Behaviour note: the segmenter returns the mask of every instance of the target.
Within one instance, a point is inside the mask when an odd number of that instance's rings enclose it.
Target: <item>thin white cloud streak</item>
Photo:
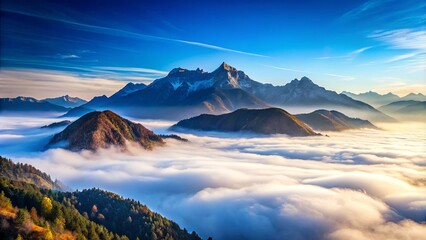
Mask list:
[[[417,52],[413,52],[411,53],[403,54],[392,57],[385,61],[387,63],[399,61],[414,57],[415,56],[421,53]]]
[[[146,40],[152,40],[174,42],[179,43],[211,49],[252,56],[266,58],[270,57],[265,55],[243,51],[236,50],[215,45],[192,41],[170,38],[163,37],[145,34],[128,31],[114,28],[98,26],[94,25],[81,23],[58,18],[54,17],[21,11],[13,9],[8,9],[2,8],[3,11],[39,18],[47,20],[59,22],[73,26],[77,27],[79,30],[110,35],[114,36],[125,37],[129,37]]]
[[[324,60],[329,59],[345,59],[352,60],[358,56],[360,54],[372,48],[372,46],[367,47],[361,48],[351,52],[344,55],[338,56],[329,56],[314,58],[316,59],[320,59]]]
[[[55,56],[61,59],[78,59],[81,57],[79,56],[74,54],[62,55],[64,54],[59,54]]]
[[[400,65],[391,67],[390,70],[405,71],[409,73],[414,73],[420,71],[424,71],[426,64],[424,55],[426,54],[426,31],[417,29],[394,29],[396,30],[384,31],[377,31],[367,36],[374,39],[380,41],[390,48],[395,49],[414,50],[414,52],[410,52],[405,54],[400,54],[388,59],[382,62],[386,63],[402,62]]]
[[[305,73],[309,73],[306,71],[300,70],[288,68],[283,67],[279,67],[270,65],[263,65],[263,66],[275,69],[287,71],[298,72]]]
[[[263,66],[279,70],[295,72],[308,73],[313,73],[311,72],[300,70],[294,69],[282,67],[273,66],[269,65],[263,65]],[[336,74],[326,73],[319,73],[325,75],[339,78],[345,81],[350,81],[356,79],[356,78],[352,76],[348,76]]]
[[[169,72],[152,69],[145,68],[129,67],[114,67],[107,66],[103,67],[93,67],[94,69],[98,69],[110,71],[114,71],[129,72],[134,72],[147,73],[151,73],[161,75],[167,75],[168,73]]]
[[[270,58],[269,56],[258,54],[247,52],[235,50],[218,46],[208,44],[197,42],[189,41],[174,39],[167,39],[169,40],[192,45],[207,48],[223,51],[231,52],[235,53],[242,54],[259,57]]]
[[[383,42],[392,48],[399,49],[412,49],[417,50],[421,52],[426,52],[426,30],[408,29],[394,29],[396,30],[382,31],[377,31],[369,35],[368,37],[376,39]]]
[[[339,20],[344,21],[353,20],[351,19],[357,18],[366,13],[378,8],[379,6],[385,2],[387,1],[383,0],[370,0],[365,2],[359,6],[347,12],[339,18]]]
[[[337,133],[327,133],[331,137],[289,138],[281,136],[265,137],[242,137],[237,134],[206,134],[200,135],[182,134],[192,142],[184,143],[170,140],[165,147],[160,147],[152,151],[145,151],[132,146],[128,155],[111,149],[93,153],[87,152],[75,153],[58,149],[40,153],[27,149],[28,142],[47,141],[50,133],[36,131],[36,126],[46,124],[53,119],[26,119],[0,117],[0,153],[15,160],[30,163],[77,188],[102,187],[139,200],[160,213],[174,220],[191,231],[195,230],[205,238],[210,235],[215,239],[309,239],[416,239],[426,234],[426,227],[423,223],[426,206],[426,152],[423,132],[426,128],[424,124],[417,125],[413,124],[381,125],[386,131],[372,130],[360,130]],[[143,124],[157,132],[163,132],[172,123],[159,121],[142,121]],[[8,135],[22,135],[22,138],[13,138]]]
[[[350,81],[356,79],[356,78],[352,76],[348,76],[336,74],[327,73],[324,75],[326,75],[339,78],[345,81]]]

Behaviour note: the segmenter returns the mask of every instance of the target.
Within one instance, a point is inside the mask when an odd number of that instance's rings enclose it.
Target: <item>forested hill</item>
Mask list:
[[[55,190],[59,190],[63,189],[62,183],[57,180],[53,181],[49,175],[28,164],[16,163],[12,162],[10,159],[4,158],[0,156],[0,176],[7,178],[7,179],[21,181],[33,184],[37,186],[37,187],[51,189]]]
[[[52,184],[49,176],[30,165],[16,164],[10,160],[0,157],[1,161],[0,190],[0,220],[2,224],[0,228],[0,239],[114,239],[140,239],[153,240],[157,239],[178,240],[196,240],[201,239],[195,232],[189,233],[186,229],[182,230],[176,223],[163,217],[159,214],[151,211],[148,207],[134,200],[124,198],[116,194],[94,188],[89,190],[70,192],[53,191],[39,184],[33,184],[41,179]]]
[[[93,188],[94,189],[72,192],[62,192],[55,194],[55,198],[60,199],[66,199],[68,205],[72,205],[81,213],[89,219],[106,227],[111,231],[128,236],[131,239],[155,239],[196,240],[201,238],[193,231],[190,235],[185,228],[183,231],[178,224],[163,217],[160,214],[150,211],[147,206],[142,204],[137,201],[130,199],[125,199],[117,194]]]
[[[66,239],[75,239],[82,240],[89,239],[98,240],[102,239],[111,240],[122,240],[129,239],[125,236],[120,236],[116,234],[104,227],[91,221],[79,213],[73,206],[69,206],[56,200],[53,196],[53,191],[46,189],[41,189],[32,184],[19,181],[10,180],[0,176],[0,219],[2,226],[0,229],[0,239]]]

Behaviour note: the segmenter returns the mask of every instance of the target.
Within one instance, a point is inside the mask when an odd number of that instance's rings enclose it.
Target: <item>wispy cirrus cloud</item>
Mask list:
[[[63,59],[76,59],[80,58],[80,56],[73,54],[59,54],[55,55],[56,58]]]
[[[405,50],[410,52],[400,54],[400,53],[388,59],[384,60],[384,63],[391,63],[396,62],[403,61],[403,65],[396,66],[392,67],[410,72],[424,71],[426,67],[426,63],[424,55],[426,54],[426,32],[425,30],[413,28],[414,29],[397,29],[386,31],[376,31],[367,36],[381,42],[390,49]]]
[[[394,62],[407,59],[410,58],[411,58],[419,54],[421,54],[421,52],[410,52],[412,53],[400,54],[402,55],[397,55],[386,60],[385,62],[387,63]]]
[[[367,47],[361,48],[348,53],[344,55],[334,56],[327,56],[315,58],[318,59],[344,59],[351,60],[355,59],[358,55],[368,50],[369,49],[373,48],[373,46],[369,46]]]
[[[110,71],[129,72],[130,72],[149,73],[161,75],[167,75],[168,73],[169,72],[152,69],[145,68],[129,67],[116,67],[110,66],[112,67],[105,66],[107,67],[92,67],[95,69],[105,70]]]
[[[341,16],[339,20],[344,21],[350,20],[361,16],[362,15],[376,9],[385,2],[387,1],[385,0],[369,0],[357,7],[347,12]]]
[[[356,79],[356,77],[343,75],[338,74],[326,73],[316,73],[318,74],[335,77],[345,81],[350,81]],[[313,72],[301,70],[289,68],[284,67],[280,67],[268,65],[264,65],[262,66],[268,67],[274,69],[285,71],[297,72],[304,73],[313,73]]]
[[[307,71],[295,69],[283,67],[274,66],[270,65],[261,65],[263,66],[275,69],[286,71],[296,72],[307,73]]]
[[[424,52],[426,51],[426,30],[422,30],[413,28],[411,29],[397,29],[384,31],[382,30],[374,32],[367,37],[375,39],[384,43],[390,47],[395,49],[399,49],[418,50]]]
[[[356,79],[355,77],[351,76],[342,75],[329,73],[327,73],[324,75],[340,78],[342,80],[346,81],[350,81]]]
[[[270,57],[265,55],[244,51],[238,50],[201,42],[184,40],[180,39],[170,38],[152,35],[136,32],[130,31],[109,27],[100,26],[96,25],[73,21],[55,16],[39,14],[34,12],[30,12],[13,9],[0,8],[3,11],[18,14],[41,19],[63,23],[73,27],[78,30],[121,37],[132,38],[154,41],[162,41],[179,43],[211,49],[222,51],[229,52],[251,56],[258,57],[265,57],[269,58]]]

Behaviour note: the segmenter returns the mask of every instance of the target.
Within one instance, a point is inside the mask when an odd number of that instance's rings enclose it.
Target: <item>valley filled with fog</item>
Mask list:
[[[128,151],[123,153],[117,149],[100,149],[95,153],[87,151],[73,152],[62,149],[44,149],[51,136],[64,128],[48,129],[39,129],[44,125],[57,121],[53,118],[29,118],[0,116],[0,155],[10,158],[17,162],[29,163],[63,182],[72,189],[99,187],[139,201],[191,231],[194,230],[204,238],[211,236],[215,239],[288,239],[314,238],[339,239],[400,239],[407,235],[417,240],[426,235],[426,228],[423,222],[426,218],[426,127],[425,123],[400,123],[379,125],[380,130],[365,129],[340,132],[321,132],[324,136],[298,138],[281,135],[267,136],[244,133],[192,132],[181,132],[175,133],[190,140],[186,143],[170,139],[166,140],[167,144],[150,151],[142,149],[138,146],[129,146]],[[168,129],[174,122],[154,120],[132,119],[159,134],[172,133]]]

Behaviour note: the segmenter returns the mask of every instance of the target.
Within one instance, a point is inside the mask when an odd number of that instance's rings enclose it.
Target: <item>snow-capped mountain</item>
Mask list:
[[[87,103],[87,101],[83,99],[76,97],[72,97],[68,95],[64,95],[66,96],[63,96],[55,98],[48,98],[40,100],[40,101],[44,102],[48,102],[59,106],[68,107],[75,107],[80,106],[86,103]]]
[[[166,117],[170,115],[170,111],[181,113],[188,112],[192,114],[207,113],[220,113],[232,111],[241,108],[262,108],[270,106],[289,107],[307,107],[316,109],[318,107],[341,111],[350,116],[362,117],[373,120],[390,120],[392,119],[366,103],[355,100],[343,94],[338,94],[317,85],[308,78],[295,79],[283,86],[275,86],[258,82],[252,79],[242,71],[238,70],[224,62],[214,72],[206,72],[200,69],[190,70],[179,68],[174,69],[166,76],[155,81],[139,90],[132,84],[128,85],[109,98],[105,96],[95,98],[83,107],[96,108],[124,109],[131,109],[132,113],[136,112],[140,114],[149,112],[153,113],[148,117]]]

